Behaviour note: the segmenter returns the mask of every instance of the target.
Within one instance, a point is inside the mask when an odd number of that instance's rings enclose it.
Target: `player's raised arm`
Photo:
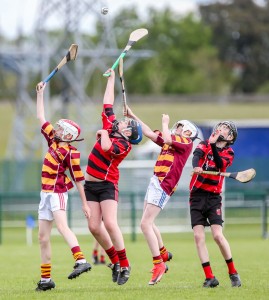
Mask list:
[[[36,87],[37,99],[37,117],[40,121],[40,124],[41,126],[46,122],[44,108],[44,92],[46,84],[47,83],[41,82],[39,82]]]
[[[149,138],[153,141],[156,141],[158,136],[151,128],[135,115],[132,111],[128,105],[127,108],[127,117],[131,118],[137,121],[141,124],[142,128],[143,134]]]
[[[169,145],[173,144],[172,143],[172,140],[171,133],[169,128],[169,124],[170,120],[169,115],[165,114],[163,114],[162,117],[162,136],[164,140],[165,143]]]
[[[115,73],[112,69],[108,69],[106,73],[110,72],[111,73],[109,77],[108,77],[106,89],[104,94],[103,103],[104,104],[109,104],[113,105],[114,103],[114,93],[115,77]]]

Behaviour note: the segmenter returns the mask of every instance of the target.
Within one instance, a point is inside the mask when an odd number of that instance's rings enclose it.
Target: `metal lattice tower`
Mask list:
[[[52,80],[60,83],[62,92],[60,96],[51,98],[50,93],[50,83],[46,86],[45,95],[45,118],[53,123],[60,118],[70,118],[79,123],[86,141],[90,139],[100,124],[100,111],[97,111],[95,102],[86,93],[86,88],[92,78],[97,71],[101,74],[109,67],[111,62],[107,58],[116,58],[122,50],[118,48],[110,17],[100,14],[101,7],[106,6],[106,1],[86,0],[49,0],[40,0],[34,36],[32,42],[21,46],[14,51],[0,52],[0,58],[5,59],[9,56],[12,67],[15,71],[17,78],[17,93],[15,118],[6,157],[18,160],[40,157],[40,152],[45,150],[47,146],[41,142],[39,123],[36,117],[36,95],[34,90],[29,91],[29,80],[35,74],[39,82],[52,71],[51,66],[55,67],[66,53],[72,43],[78,44],[78,55],[75,62],[70,62],[59,71]],[[135,63],[138,59],[151,56],[153,52],[144,50],[133,50],[125,66],[125,70]],[[87,36],[91,33],[91,28],[95,28],[96,21],[101,26],[98,44],[93,44]],[[86,143],[80,143],[79,148],[85,156],[89,150]],[[51,33],[53,28],[59,30],[56,37]],[[100,108],[102,97],[98,102]]]

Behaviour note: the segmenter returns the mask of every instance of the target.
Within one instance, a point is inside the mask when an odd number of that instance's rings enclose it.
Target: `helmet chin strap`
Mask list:
[[[118,134],[119,135],[126,140],[129,141],[129,138],[122,133],[118,131],[112,131],[111,133],[114,137],[115,135],[113,134]]]
[[[53,138],[55,142],[67,142],[68,143],[76,141],[83,141],[84,139],[85,138],[71,140],[69,141],[65,141],[61,140],[61,138],[57,136],[56,136]]]
[[[222,142],[222,141],[230,143],[231,142],[233,141],[229,140],[223,139],[225,138],[221,135],[220,135],[217,140],[217,142]]]
[[[118,127],[119,123],[119,120],[118,122],[117,120],[113,122],[112,129],[112,135],[116,134],[114,133],[118,134],[126,140],[129,141],[129,138],[123,133],[119,131],[119,125]]]

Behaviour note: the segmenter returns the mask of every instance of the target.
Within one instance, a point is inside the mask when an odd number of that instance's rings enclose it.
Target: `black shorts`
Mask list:
[[[105,200],[111,199],[117,201],[118,201],[118,185],[108,181],[95,182],[91,181],[85,181],[84,188],[85,193],[87,201],[101,202]]]
[[[191,224],[192,228],[197,225],[209,226],[213,224],[217,224],[222,226],[223,221],[222,216],[222,198],[219,194],[207,193],[193,193],[190,197],[190,206]]]

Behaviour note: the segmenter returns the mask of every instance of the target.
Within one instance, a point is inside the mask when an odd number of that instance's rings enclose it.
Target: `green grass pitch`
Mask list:
[[[44,292],[34,292],[35,287],[40,275],[39,271],[40,259],[36,228],[33,233],[33,246],[27,246],[25,229],[3,229],[2,242],[0,246],[1,265],[0,280],[0,299],[73,299],[101,300],[108,299],[116,300],[139,299],[153,300],[160,299],[170,300],[179,299],[196,299],[200,300],[217,299],[245,299],[268,299],[269,291],[268,275],[269,271],[269,241],[261,238],[260,225],[227,225],[224,230],[225,235],[230,243],[235,263],[242,280],[242,288],[231,288],[226,265],[217,246],[212,239],[211,235],[207,232],[207,242],[213,271],[220,282],[220,286],[214,289],[205,289],[201,287],[204,279],[203,271],[197,256],[192,233],[185,233],[163,234],[165,244],[174,257],[168,264],[169,271],[156,286],[147,286],[151,275],[149,272],[152,266],[150,253],[142,235],[137,235],[137,240],[133,243],[129,235],[124,236],[128,256],[132,266],[131,277],[125,285],[119,286],[111,281],[111,270],[103,265],[93,266],[92,270],[73,280],[68,280],[67,277],[72,270],[74,263],[71,252],[61,236],[52,236],[52,277],[56,284],[56,289]],[[92,237],[89,235],[78,236],[81,247],[87,258],[91,263]]]

